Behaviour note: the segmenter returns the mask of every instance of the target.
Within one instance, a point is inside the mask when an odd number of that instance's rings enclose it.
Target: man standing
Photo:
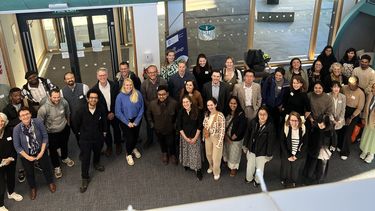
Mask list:
[[[147,69],[147,74],[148,78],[142,83],[140,92],[141,91],[144,101],[146,110],[146,114],[149,106],[150,106],[150,102],[158,98],[157,91],[159,86],[163,85],[167,85],[167,81],[159,76],[158,73],[157,67],[154,65],[150,65]],[[148,147],[152,144],[153,140],[153,130],[150,126],[150,123],[146,117],[147,121],[147,135],[148,139],[144,145],[144,147]]]
[[[181,88],[182,89],[183,89],[186,81],[189,80],[191,80],[196,81],[196,80],[193,74],[188,71],[186,71],[186,63],[182,60],[178,62],[178,72],[172,75],[169,80],[168,83],[170,92],[172,97],[177,101],[179,101]]]
[[[66,100],[60,96],[60,89],[53,89],[51,91],[49,99],[42,105],[38,111],[38,118],[42,119],[47,130],[49,142],[48,148],[54,170],[54,174],[57,179],[62,177],[62,173],[60,163],[60,159],[58,154],[57,149],[61,148],[61,159],[63,163],[67,164],[67,166],[72,167],[75,162],[68,157],[68,142],[70,134],[70,128],[68,124],[70,116],[70,111],[69,106]]]
[[[172,164],[177,165],[176,148],[174,136],[175,132],[175,125],[177,113],[177,101],[169,97],[168,88],[166,85],[160,85],[157,90],[157,99],[151,101],[147,111],[147,118],[151,128],[154,128],[161,147],[162,155],[162,162],[167,166],[169,159]]]
[[[108,80],[108,73],[107,69],[102,67],[97,70],[97,75],[98,83],[92,88],[99,90],[99,96],[100,94],[99,102],[107,111],[107,118],[108,124],[107,122],[108,128],[107,135],[105,139],[105,142],[107,146],[105,153],[106,156],[108,157],[112,155],[112,136],[111,131],[109,126],[111,125],[113,129],[114,133],[114,142],[116,145],[116,153],[117,155],[121,154],[122,150],[122,144],[121,133],[119,125],[119,120],[115,116],[115,101],[117,96],[119,92],[119,88],[115,82]]]
[[[120,90],[123,84],[124,79],[128,78],[132,79],[134,86],[137,90],[140,90],[141,86],[141,82],[139,78],[134,72],[130,71],[129,67],[129,63],[127,62],[121,62],[119,66],[119,71],[121,71],[117,73],[116,77],[119,89],[120,87]]]
[[[75,116],[75,120],[73,122],[80,136],[80,145],[82,161],[81,170],[82,183],[80,188],[80,192],[83,193],[87,190],[90,181],[89,172],[91,156],[91,151],[93,151],[93,157],[94,169],[101,172],[105,170],[104,166],[100,165],[100,154],[106,134],[107,128],[107,112],[98,102],[100,98],[100,90],[92,89],[87,92],[87,99],[88,103],[80,108]]]
[[[220,71],[216,70],[213,70],[211,75],[212,81],[210,82],[205,83],[203,87],[202,94],[204,102],[206,103],[208,99],[212,98],[212,97],[216,99],[218,103],[217,105],[217,109],[222,112],[225,112],[228,105],[227,104],[228,99],[229,101],[230,93],[229,88],[227,84],[223,82],[220,81],[221,76]]]
[[[356,67],[353,71],[352,76],[357,76],[359,80],[359,82],[358,86],[364,91],[366,95],[371,92],[371,88],[373,83],[375,83],[375,71],[369,66],[371,59],[371,58],[369,55],[365,54],[361,56],[360,67]]]
[[[260,108],[262,99],[261,96],[261,92],[260,85],[254,82],[253,83],[255,74],[252,70],[246,70],[244,73],[244,82],[240,84],[236,84],[234,87],[232,95],[237,96],[240,102],[242,108],[244,109],[246,116],[249,120],[253,119],[256,115],[259,108]]]
[[[37,72],[28,71],[25,75],[25,80],[26,78],[27,82],[23,87],[22,91],[22,95],[32,101],[32,105],[29,106],[33,106],[35,110],[38,110],[41,104],[43,104],[46,99],[47,99],[48,95],[52,89],[56,88],[58,87],[53,84],[52,84],[50,80],[45,78],[39,77]]]
[[[67,72],[64,76],[64,81],[66,85],[62,89],[62,97],[68,102],[70,111],[70,121],[73,121],[75,115],[78,111],[78,109],[87,103],[86,98],[86,94],[89,89],[89,88],[86,84],[80,83],[76,83],[74,74],[71,72]],[[73,126],[72,129],[76,137],[76,139],[79,146],[79,137],[77,131]],[[75,125],[70,122],[70,126],[71,126]]]

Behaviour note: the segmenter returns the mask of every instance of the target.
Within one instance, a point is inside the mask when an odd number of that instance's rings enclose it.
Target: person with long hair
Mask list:
[[[222,81],[228,84],[230,92],[232,92],[233,89],[235,84],[243,82],[242,81],[242,75],[241,71],[235,68],[234,63],[234,58],[229,56],[228,56],[225,61],[225,67],[222,69],[221,76]]]
[[[171,49],[167,49],[165,53],[165,61],[161,68],[161,72],[160,73],[161,77],[162,77],[168,81],[169,81],[169,78],[176,73],[177,73],[178,69],[178,64],[181,60],[182,61],[186,63],[188,59],[186,56],[181,56],[177,58],[176,59],[176,54],[175,50]]]
[[[307,94],[310,102],[311,113],[308,117],[308,120],[310,120],[311,125],[317,124],[316,123],[317,118],[323,114],[333,115],[333,102],[332,98],[327,95],[324,91],[323,85],[322,82],[316,82],[314,85],[314,91]]]
[[[7,195],[9,199],[13,199],[20,202],[23,198],[22,196],[14,191],[15,185],[15,174],[16,168],[17,154],[14,148],[13,143],[12,132],[12,128],[7,127],[8,122],[8,118],[5,114],[0,112],[0,210],[6,210],[4,203],[4,196],[7,186]]]
[[[196,64],[194,68],[193,69],[193,73],[197,81],[197,85],[198,85],[197,89],[201,92],[203,88],[203,85],[208,82],[211,81],[212,68],[207,59],[206,55],[204,54],[199,54],[197,58]]]
[[[195,171],[197,176],[198,180],[202,180],[203,175],[201,170],[202,166],[201,140],[200,136],[202,129],[202,122],[203,116],[200,110],[194,105],[192,100],[190,96],[184,96],[182,99],[182,108],[179,113],[177,117],[177,121],[176,128],[180,135],[179,154],[180,163],[186,170],[191,169]]]
[[[348,78],[352,76],[353,69],[359,66],[359,61],[358,57],[354,48],[348,48],[345,52],[345,53],[343,57],[340,61],[344,68],[343,71],[343,75],[347,77]]]
[[[265,164],[271,160],[273,155],[273,148],[275,137],[275,129],[270,116],[267,108],[262,106],[258,111],[257,116],[251,120],[248,129],[246,137],[244,139],[244,144],[247,161],[246,177],[245,180],[248,183],[254,181],[254,185],[255,187],[259,186],[260,181],[255,175],[255,170],[258,169],[263,173],[264,171]]]
[[[185,83],[184,88],[181,90],[180,95],[180,103],[182,99],[185,95],[186,95],[190,96],[192,100],[194,105],[198,107],[198,109],[202,110],[204,106],[203,103],[203,99],[201,94],[200,91],[197,90],[197,86],[194,80],[187,80]]]
[[[204,132],[203,132],[205,144],[206,153],[206,157],[209,163],[209,167],[206,173],[213,173],[214,177],[214,180],[219,180],[221,171],[220,167],[221,163],[223,149],[223,145],[225,133],[225,118],[223,114],[216,109],[217,105],[217,100],[214,98],[212,98],[207,101],[207,111],[205,117],[203,121]]]
[[[313,62],[313,63],[310,69],[308,69],[308,75],[309,83],[308,92],[313,91],[313,87],[315,83],[315,82],[323,80],[321,72],[323,67],[323,65],[321,61],[317,59]]]
[[[360,156],[361,159],[368,163],[371,163],[374,157],[375,149],[375,82],[372,86],[371,94],[370,92],[367,96],[367,98],[366,103],[363,114],[362,122],[365,126],[362,135],[360,144],[360,148],[362,152]]]
[[[297,112],[292,111],[287,115],[282,134],[280,143],[281,145],[281,155],[280,153],[281,161],[281,182],[284,187],[295,187],[300,181],[300,170],[302,166],[306,152],[306,147],[308,142],[308,138],[306,128],[304,124],[304,117]]]
[[[330,73],[329,70],[332,64],[336,62],[337,62],[337,60],[333,52],[333,47],[329,45],[328,45],[324,47],[324,48],[320,54],[317,58],[318,59],[322,62],[323,66],[321,73],[324,79]]]
[[[241,157],[242,152],[243,138],[245,134],[247,125],[247,120],[244,112],[237,97],[233,96],[229,99],[228,108],[229,106],[229,111],[226,117],[226,126],[224,142],[223,155],[223,159],[227,164],[227,165],[230,170],[230,176],[235,176],[239,168]]]
[[[286,70],[285,77],[288,81],[291,81],[293,77],[297,75],[302,77],[305,83],[305,90],[306,88],[306,91],[309,86],[308,76],[306,71],[302,68],[302,63],[300,59],[296,57],[294,58],[292,58],[290,62],[290,66],[288,71],[287,72]]]
[[[337,81],[342,85],[349,83],[347,77],[342,74],[343,69],[344,69],[342,65],[340,63],[336,62],[332,64],[329,70],[330,72],[330,74],[325,77],[322,82],[323,82],[324,88],[326,93],[330,92],[330,89],[333,81]]]
[[[132,154],[138,159],[142,156],[139,151],[136,147],[136,144],[138,139],[140,126],[142,118],[144,111],[144,106],[142,94],[137,90],[133,87],[133,82],[129,77],[124,80],[123,86],[121,90],[116,99],[115,113],[117,118],[121,121],[120,125],[123,132],[124,140],[126,140],[126,158],[128,165],[133,166],[134,162]]]

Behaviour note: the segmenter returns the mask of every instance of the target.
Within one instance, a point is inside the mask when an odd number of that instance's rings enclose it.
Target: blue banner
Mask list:
[[[176,57],[174,58],[178,58],[182,56],[184,57],[188,57],[188,47],[187,36],[187,32],[186,28],[184,28],[179,31],[171,35],[166,38],[166,48],[169,49],[173,49],[176,53]]]

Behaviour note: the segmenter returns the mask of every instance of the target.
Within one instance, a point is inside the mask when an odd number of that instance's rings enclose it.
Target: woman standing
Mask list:
[[[242,75],[241,71],[235,68],[234,63],[234,59],[231,57],[227,57],[225,62],[225,66],[223,69],[221,73],[222,75],[222,81],[228,84],[229,88],[229,91],[232,92],[235,84],[243,82],[242,81]]]
[[[208,82],[211,81],[212,69],[211,65],[208,62],[207,58],[205,54],[199,54],[197,58],[196,64],[194,68],[193,69],[193,73],[197,81],[199,91],[201,92],[203,88],[203,85]]]
[[[341,85],[349,83],[347,77],[342,74],[343,68],[343,67],[340,63],[336,62],[332,64],[330,68],[330,74],[325,77],[323,81],[325,92],[330,92],[330,89],[333,81],[338,81]]]
[[[342,140],[343,136],[343,132],[342,129],[345,124],[345,116],[346,98],[344,94],[340,93],[341,89],[341,84],[337,81],[333,81],[332,84],[331,90],[333,90],[329,94],[333,101],[333,112],[331,118],[333,122],[335,131],[336,131],[337,137],[338,140]]]
[[[360,144],[360,148],[362,151],[360,158],[364,160],[365,162],[370,163],[371,163],[374,157],[375,149],[375,82],[372,86],[371,93],[368,94],[362,120],[365,126],[362,136]]]
[[[133,81],[129,78],[124,80],[121,90],[116,99],[115,110],[115,114],[117,118],[121,121],[120,126],[123,132],[123,140],[126,140],[126,152],[127,150],[126,158],[128,165],[133,166],[134,162],[132,154],[139,159],[141,155],[136,146],[139,134],[140,125],[144,111],[144,107],[143,98],[140,92],[133,87]]]
[[[167,80],[168,81],[170,77],[178,71],[178,62],[181,60],[187,61],[187,57],[181,56],[180,57],[176,59],[176,53],[175,51],[171,49],[167,49],[165,55],[165,61],[161,68],[161,74],[160,72],[161,77]]]
[[[348,48],[345,53],[343,57],[340,61],[344,68],[343,71],[343,75],[348,78],[352,76],[353,69],[359,66],[359,60],[356,54],[356,50],[353,48]]]
[[[243,137],[244,137],[247,125],[247,120],[244,112],[241,106],[237,97],[233,95],[229,100],[229,110],[228,114],[226,118],[226,126],[224,143],[223,154],[223,159],[227,164],[230,171],[230,176],[235,176],[239,167],[242,152],[241,151],[243,143]]]
[[[195,82],[192,80],[187,80],[185,83],[184,89],[181,90],[180,97],[180,102],[181,102],[183,97],[186,95],[190,96],[194,105],[198,107],[198,109],[202,110],[204,106],[203,103],[203,99],[200,92],[197,90]]]
[[[308,142],[306,133],[306,129],[303,118],[298,112],[292,112],[288,115],[287,115],[281,140],[281,183],[286,187],[296,187],[299,181],[299,174],[301,166],[303,163],[303,159],[305,156],[305,150]]]
[[[324,79],[328,74],[329,76],[329,70],[332,64],[338,61],[334,55],[333,51],[333,47],[329,45],[327,45],[320,54],[317,58],[318,59],[322,62],[323,66],[322,72],[321,73]]]
[[[254,176],[256,168],[264,172],[264,168],[265,164],[271,160],[273,155],[273,142],[275,138],[275,129],[272,122],[266,107],[261,107],[258,111],[257,116],[251,121],[247,131],[247,135],[244,140],[244,144],[247,161],[247,166],[245,182],[249,183],[254,180],[254,186],[257,187],[260,183],[258,178]]]
[[[285,78],[289,81],[291,81],[293,77],[297,75],[302,77],[305,83],[305,89],[306,91],[309,86],[309,84],[307,72],[303,69],[302,68],[302,64],[300,59],[296,57],[291,60],[290,63],[289,71],[286,71],[285,76]]]
[[[209,167],[206,173],[213,173],[214,177],[214,180],[219,180],[220,176],[220,168],[223,149],[223,145],[225,132],[225,118],[223,114],[216,109],[217,105],[217,100],[214,98],[212,98],[207,101],[207,112],[203,121],[204,133],[206,156],[209,163]]]
[[[308,120],[310,120],[311,125],[316,125],[316,119],[323,114],[333,115],[333,102],[332,98],[327,95],[324,91],[322,82],[316,82],[314,85],[314,91],[309,93],[308,94],[308,98],[310,102],[311,112],[309,116],[308,115]]]
[[[23,107],[18,112],[21,122],[15,127],[13,131],[14,147],[17,153],[21,155],[21,160],[26,173],[26,178],[31,189],[31,195],[30,193],[31,201],[35,199],[37,195],[36,185],[34,171],[34,163],[38,162],[43,171],[44,176],[46,181],[49,186],[49,189],[53,194],[56,190],[56,186],[53,179],[52,169],[49,156],[46,152],[46,148],[48,143],[48,135],[45,127],[43,123],[40,119],[36,118],[31,118],[31,113],[29,108]]]
[[[202,166],[201,144],[201,140],[200,135],[202,128],[202,121],[203,117],[199,109],[194,105],[192,100],[190,96],[184,96],[182,99],[182,108],[179,113],[177,119],[177,124],[176,128],[180,135],[180,149],[179,156],[180,162],[185,169],[191,169],[196,171],[196,175],[199,180],[202,180],[203,175],[201,170]]]
[[[8,122],[8,118],[5,114],[0,112],[0,163],[0,210],[6,210],[4,204],[4,200],[5,188],[6,186],[8,191],[7,194],[9,199],[13,199],[17,201],[22,201],[23,197],[15,192],[14,193],[15,181],[15,175],[17,155],[13,145],[12,132],[11,128],[7,127]]]
[[[314,82],[322,81],[323,79],[321,73],[321,71],[323,67],[322,62],[319,60],[315,60],[312,65],[311,69],[308,70],[308,74],[309,82],[308,92],[313,91],[313,85],[316,83]]]
[[[268,107],[270,116],[273,118],[275,128],[279,129],[281,124],[280,114],[284,97],[288,92],[290,84],[289,81],[284,78],[285,72],[284,68],[278,67],[275,71],[274,75],[269,76],[265,81],[262,86],[262,105],[266,105]]]

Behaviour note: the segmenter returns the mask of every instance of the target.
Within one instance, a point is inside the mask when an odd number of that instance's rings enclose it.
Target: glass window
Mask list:
[[[328,43],[329,35],[332,28],[331,19],[332,19],[333,7],[334,0],[322,0],[322,2],[320,14],[319,24],[318,28],[317,41],[315,52],[316,56],[320,54],[320,53]]]
[[[297,1],[291,0],[287,0],[279,1],[279,4],[267,4],[267,1],[261,0],[256,0],[256,19],[254,25],[254,48],[263,50],[264,52],[269,54],[272,59],[271,61],[278,61],[289,60],[293,57],[307,58],[310,38],[315,0],[301,0]]]
[[[108,35],[107,20],[107,16],[105,15],[101,15],[99,16],[92,16],[92,19],[94,27],[95,39],[97,40],[101,40],[102,42],[109,41]]]
[[[90,43],[89,35],[88,31],[87,22],[87,17],[85,16],[81,17],[72,17],[72,21],[74,29],[75,36],[76,42]]]
[[[44,19],[43,18],[42,23],[44,30],[47,42],[47,45],[49,50],[56,49],[58,48],[58,41],[57,36],[54,25],[54,19]]]

